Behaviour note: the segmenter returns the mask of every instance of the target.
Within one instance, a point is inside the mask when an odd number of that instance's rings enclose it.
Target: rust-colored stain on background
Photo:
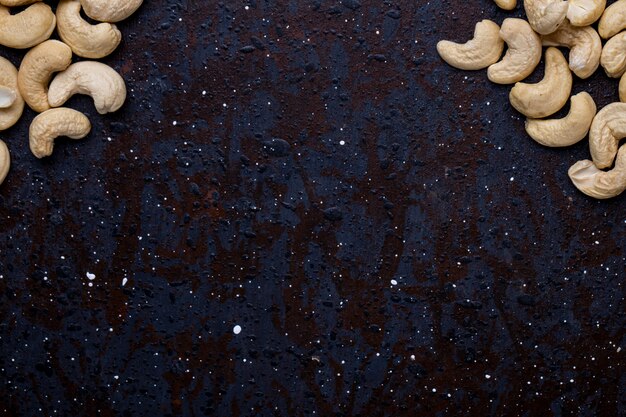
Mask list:
[[[67,104],[89,115],[93,131],[84,141],[59,140],[52,157],[39,161],[28,152],[27,130],[34,113],[28,109],[19,124],[1,135],[12,151],[13,167],[0,193],[0,415],[210,416],[626,416],[624,243],[626,239],[625,196],[598,202],[578,193],[566,175],[570,165],[589,156],[586,142],[559,151],[539,146],[524,134],[524,118],[508,105],[509,87],[489,83],[485,71],[463,72],[444,65],[434,50],[438,39],[469,39],[476,21],[522,15],[521,3],[513,13],[502,12],[490,1],[327,0],[149,1],[120,27],[125,39],[119,49],[103,61],[123,73],[130,94],[126,105],[114,115],[98,116],[88,97],[75,97]],[[617,83],[598,71],[590,79],[574,81],[573,93],[588,91],[600,107],[617,100]],[[0,48],[0,53],[18,65],[23,53]],[[542,78],[542,63],[530,80]]]

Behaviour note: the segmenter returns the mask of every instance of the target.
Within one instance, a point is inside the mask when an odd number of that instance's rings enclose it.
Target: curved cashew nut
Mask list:
[[[512,106],[521,113],[528,117],[535,118],[540,118],[548,116],[555,113],[563,107],[567,101],[571,92],[572,82],[572,76],[565,58],[561,52],[556,48],[551,47],[546,50],[545,57],[545,74],[543,79],[539,82],[535,84],[530,84],[519,82],[511,89],[509,96]]]
[[[543,45],[550,46],[564,46],[570,48],[569,61],[569,67],[579,78],[583,79],[587,78],[593,74],[599,65],[602,48],[601,40],[597,32],[591,26],[581,27],[572,26],[569,22],[565,21],[557,31],[549,35],[543,36]]]
[[[126,88],[123,78],[112,68],[102,63],[91,61],[83,61],[71,65],[64,71],[58,74],[51,83],[48,95],[49,104],[53,107],[62,106],[73,94],[87,94],[93,98],[96,109],[100,114],[104,114],[117,111],[123,104],[126,98]]]
[[[6,144],[0,139],[0,185],[3,183],[9,171],[10,167],[10,155],[9,150]]]
[[[598,31],[601,37],[605,39],[610,38],[621,31],[626,27],[626,0],[619,0],[605,9],[600,19],[598,26]]]
[[[86,15],[95,20],[103,22],[118,22],[127,18],[133,14],[142,4],[143,0],[80,0]]]
[[[56,23],[56,19],[54,14],[49,6],[43,3],[37,3],[30,6],[23,11],[15,15],[11,15],[8,7],[0,6],[0,45],[18,49],[25,49],[39,44],[49,38],[55,27]]]
[[[14,96],[14,99],[8,107],[4,107],[0,106],[0,131],[8,129],[17,123],[23,112],[24,106],[24,102],[18,88],[18,71],[12,63],[3,57],[0,57],[0,85],[5,91],[10,90],[9,102]]]
[[[27,104],[34,110],[38,112],[42,112],[50,108],[48,101],[48,84],[54,72],[65,70],[70,65],[72,57],[72,52],[69,46],[59,41],[53,40],[48,40],[30,50],[25,56],[21,64],[18,75],[18,80],[19,90]]]
[[[575,163],[568,171],[568,175],[573,183],[580,191],[589,196],[598,199],[607,199],[618,195],[626,189],[626,147],[622,146],[619,150],[614,168],[609,171],[603,171],[597,168],[591,160],[582,160]]]
[[[606,6],[606,0],[568,0],[569,5],[567,13],[567,17],[571,24],[575,26],[587,26],[592,24],[597,20],[598,20],[604,11]]]
[[[530,75],[541,59],[542,51],[541,41],[539,37],[525,20],[514,18],[508,18],[503,21],[500,31],[500,37],[508,44],[508,49],[503,58],[498,62],[488,67],[488,77],[492,82],[500,84],[511,84],[522,80]]]
[[[549,34],[557,30],[564,20],[566,16],[568,8],[568,1],[552,0],[524,0],[524,7],[529,23],[533,30],[540,34]]]
[[[541,120],[537,119],[527,119],[525,126],[526,131],[534,140],[542,145],[550,147],[563,147],[572,145],[580,141],[586,136],[596,112],[596,106],[591,96],[585,91],[571,97],[571,105],[569,113],[564,118],[558,119]]]
[[[60,0],[56,13],[57,21],[57,29],[61,40],[71,47],[72,51],[80,57],[97,59],[105,57],[114,51],[120,43],[122,38],[121,33],[114,24],[106,23],[101,23],[96,25],[92,25],[83,19],[80,14],[81,6],[79,0]]]
[[[500,38],[499,33],[500,27],[492,21],[485,19],[475,25],[474,37],[465,43],[461,44],[445,40],[437,42],[437,50],[442,59],[450,65],[456,68],[467,70],[477,70],[485,68],[498,61],[502,53],[504,46],[504,41]]]
[[[517,3],[517,0],[495,0],[496,5],[500,8],[504,10],[512,10],[516,7]]]
[[[593,120],[589,133],[589,147],[593,162],[600,169],[609,168],[613,162],[618,149],[619,140],[626,137],[626,103],[615,102],[608,105],[599,111]]]
[[[603,47],[601,55],[600,62],[606,73],[610,77],[620,77],[626,70],[626,32],[622,32],[610,38]]]
[[[54,139],[58,137],[63,136],[73,139],[82,139],[91,131],[91,124],[88,118],[83,114],[75,110],[67,108],[56,108],[44,112],[36,117],[31,124],[29,131],[29,142],[32,153],[38,158],[42,158],[52,154],[54,145]]]

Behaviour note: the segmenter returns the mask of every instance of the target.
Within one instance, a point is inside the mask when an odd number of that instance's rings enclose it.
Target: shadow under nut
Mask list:
[[[79,0],[60,0],[56,13],[57,19],[57,29],[61,40],[69,46],[75,54],[81,57],[96,59],[102,58],[110,54],[117,48],[121,41],[122,37],[121,33],[114,24],[104,23],[93,25],[82,18],[80,13],[81,7]]]
[[[19,91],[18,84],[18,71],[12,63],[3,57],[0,57],[0,85],[9,88],[15,92],[15,99],[10,107],[4,108],[0,108],[0,131],[8,129],[17,123],[23,113],[24,105],[24,101]]]
[[[56,18],[50,7],[43,3],[35,3],[19,13],[12,15],[8,7],[4,6],[0,6],[0,44],[11,48],[20,49],[26,49],[39,44],[49,38],[56,26]]]
[[[50,106],[48,102],[48,85],[54,72],[63,71],[71,64],[72,56],[72,51],[70,47],[60,41],[52,40],[48,40],[30,50],[25,56],[20,67],[18,74],[18,82],[19,90],[26,103],[34,110],[38,112],[42,112],[48,110]]]
[[[29,134],[29,143],[31,151],[37,158],[42,158],[52,154],[54,146],[54,140],[58,137],[67,137],[73,139],[82,139],[91,131],[91,124],[88,118],[82,113],[72,109],[66,108],[56,108],[44,112],[36,117],[30,125]]]

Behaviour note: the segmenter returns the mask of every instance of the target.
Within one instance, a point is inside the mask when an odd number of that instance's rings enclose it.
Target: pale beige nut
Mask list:
[[[584,160],[576,162],[568,171],[568,175],[573,183],[580,191],[589,196],[598,199],[606,199],[614,197],[622,193],[626,188],[626,146],[621,146],[617,155],[616,162],[614,168],[609,171],[604,171],[597,168],[591,160]]]
[[[504,20],[500,29],[500,37],[508,44],[508,49],[502,60],[488,67],[488,79],[495,83],[502,84],[511,84],[522,80],[531,74],[541,59],[542,51],[541,41],[539,37],[532,29],[526,21],[518,18],[508,18]]]
[[[599,66],[602,49],[602,45],[601,40],[597,32],[591,26],[581,27],[573,26],[566,20],[556,32],[542,37],[544,46],[564,46],[570,48],[569,59],[569,67],[579,78],[584,79],[592,75]]]
[[[96,59],[102,58],[110,54],[117,48],[121,41],[122,37],[121,33],[114,24],[106,23],[101,23],[96,25],[92,25],[81,17],[81,5],[79,0],[60,0],[56,13],[57,21],[57,29],[61,40],[69,46],[75,54],[81,57]]]
[[[598,112],[593,121],[589,133],[589,147],[593,162],[600,169],[608,168],[612,165],[618,148],[619,141],[626,136],[626,103],[616,102],[606,106]]]
[[[16,90],[0,85],[0,109],[8,108],[12,106],[17,98],[17,94]]]
[[[496,5],[500,8],[504,10],[512,10],[516,7],[517,3],[517,0],[495,0]]]
[[[60,41],[52,40],[48,40],[30,50],[25,56],[21,64],[18,75],[18,82],[19,90],[27,104],[34,110],[38,112],[42,112],[50,108],[48,101],[48,84],[54,72],[63,71],[71,64],[72,54],[70,47]]]
[[[626,73],[620,78],[619,87],[619,97],[621,102],[626,102]]]
[[[622,76],[626,70],[626,32],[621,32],[608,40],[604,46],[601,54],[600,63],[609,77],[617,78]]]
[[[544,146],[553,147],[563,147],[572,145],[580,141],[586,136],[596,112],[596,106],[594,101],[590,95],[584,91],[571,97],[570,111],[564,118],[558,119],[527,119],[525,126],[526,131],[532,139]]]
[[[22,6],[29,5],[38,2],[43,1],[41,0],[0,0],[0,5],[11,7]]]
[[[15,125],[22,115],[24,107],[24,101],[18,89],[18,70],[11,62],[0,56],[0,84],[3,88],[12,92],[11,95],[15,97],[12,103],[9,107],[0,108],[0,131],[8,129],[14,125]]]
[[[489,20],[485,19],[475,25],[474,36],[472,39],[462,44],[444,40],[437,42],[437,50],[442,59],[450,65],[456,68],[467,70],[476,70],[483,69],[498,61],[504,48],[504,41],[500,38],[499,33],[500,27],[495,23]]]
[[[133,14],[142,4],[143,0],[80,0],[86,15],[95,20],[103,22],[118,22],[127,18]]]
[[[0,45],[18,49],[24,49],[32,47],[39,44],[49,38],[55,27],[56,23],[56,19],[54,14],[49,6],[43,3],[35,3],[19,13],[12,15],[9,8],[5,6],[0,6]]]
[[[92,61],[83,61],[70,65],[67,69],[56,76],[50,85],[48,96],[49,104],[53,107],[62,106],[73,94],[86,94],[93,98],[95,107],[100,114],[104,114],[117,111],[125,102],[127,92],[123,78],[113,69],[107,65]]]
[[[573,26],[587,26],[592,24],[600,18],[606,7],[606,0],[568,0],[569,4],[567,14],[567,18]]]
[[[530,25],[534,31],[542,35],[549,34],[557,30],[557,29],[563,22],[565,20],[568,8],[568,2],[559,0],[524,0],[524,7]]]
[[[10,163],[11,163],[9,150],[6,144],[0,139],[0,185],[3,183],[10,169]]]
[[[510,101],[513,107],[521,113],[530,118],[540,118],[548,116],[555,113],[563,107],[567,101],[570,95],[572,84],[572,76],[566,60],[562,53],[556,48],[551,47],[546,50],[545,57],[545,73],[544,77],[540,82],[533,84],[518,82],[511,90],[509,96]]]
[[[54,140],[58,137],[67,137],[73,139],[82,139],[91,131],[91,124],[88,118],[83,114],[75,110],[67,108],[57,108],[48,110],[37,116],[31,124],[29,131],[29,142],[32,153],[38,158],[42,158],[52,154],[54,146]]]
[[[605,8],[598,25],[598,31],[601,37],[605,39],[608,39],[626,28],[626,0],[619,0]]]

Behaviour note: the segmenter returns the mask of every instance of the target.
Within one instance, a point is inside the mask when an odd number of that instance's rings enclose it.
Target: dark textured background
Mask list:
[[[0,415],[5,416],[180,416],[626,416],[624,245],[626,237],[625,196],[598,202],[578,193],[567,177],[568,166],[589,155],[586,142],[561,150],[542,148],[524,134],[522,118],[508,104],[508,87],[488,83],[485,71],[463,72],[444,65],[434,51],[437,39],[467,40],[479,19],[521,15],[499,11],[490,0],[416,1],[349,0],[151,1],[123,24],[124,44],[104,61],[122,72],[130,91],[126,106],[114,115],[98,116],[88,98],[76,97],[68,104],[89,114],[94,131],[83,141],[59,140],[53,156],[40,162],[29,153],[27,131],[34,112],[28,110],[17,126],[1,135],[12,151],[13,167],[0,192]],[[617,83],[598,71],[591,79],[575,81],[574,92],[588,90],[600,107],[617,99]],[[23,53],[0,48],[17,65]],[[531,79],[541,79],[541,65]]]

